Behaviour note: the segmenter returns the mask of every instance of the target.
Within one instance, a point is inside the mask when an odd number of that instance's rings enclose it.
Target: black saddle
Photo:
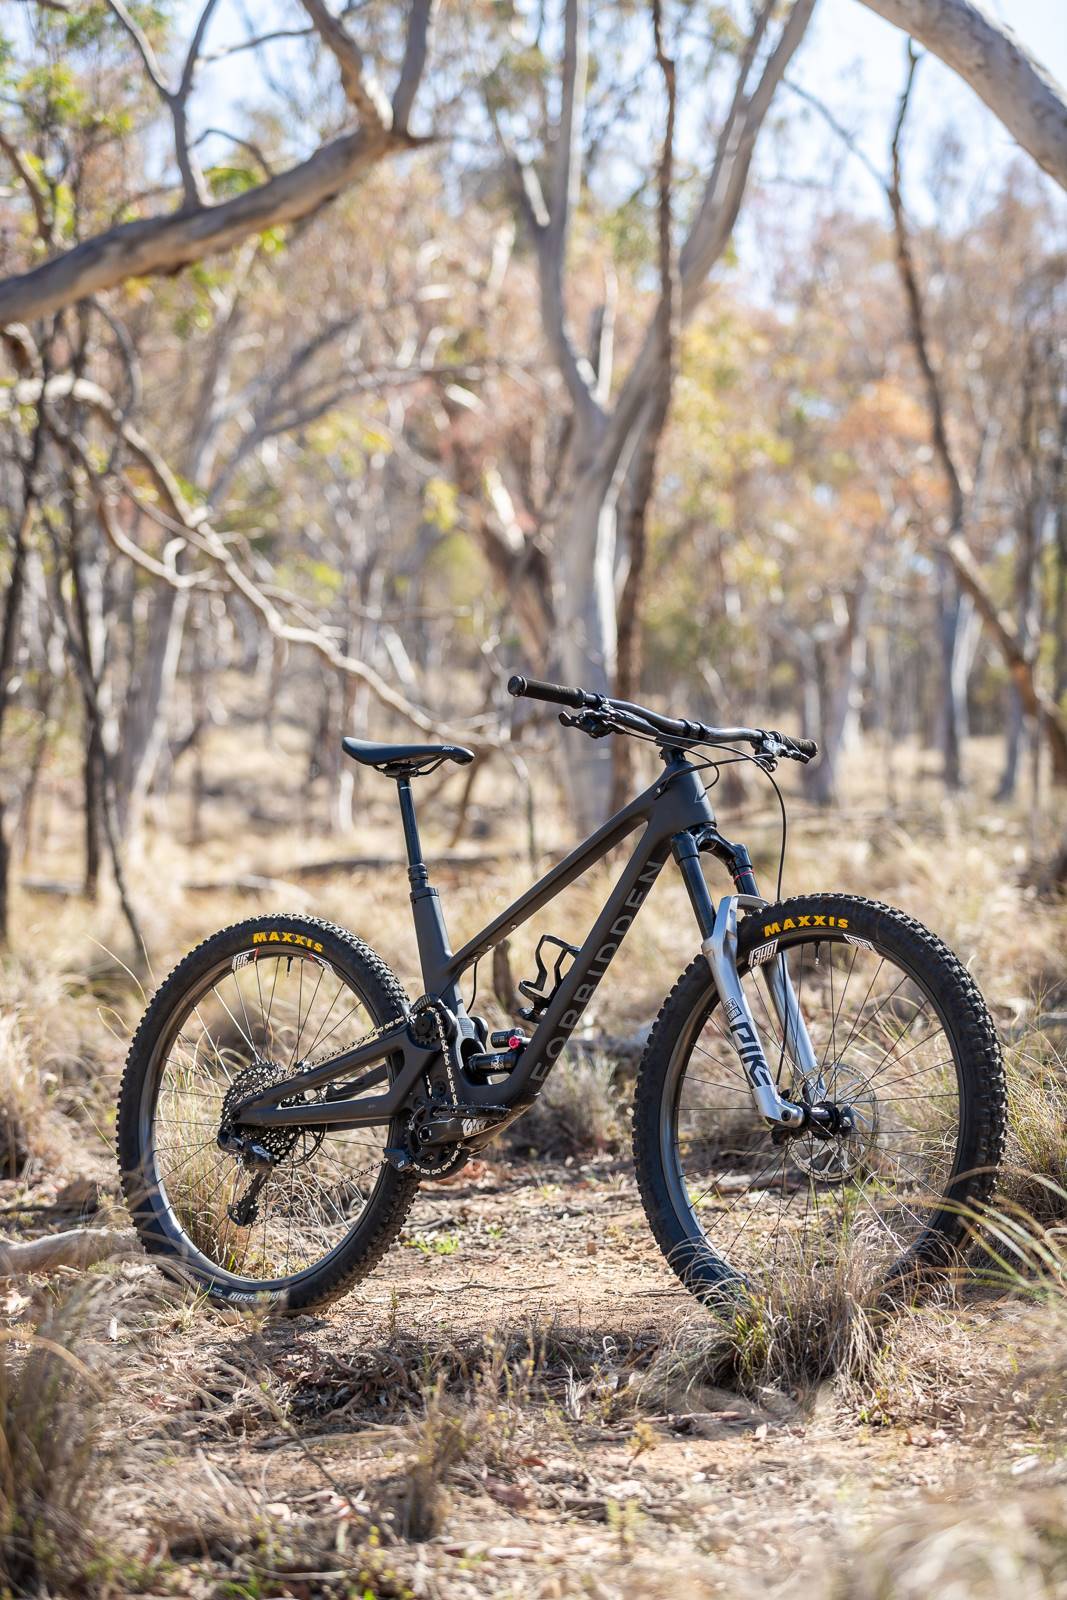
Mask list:
[[[372,767],[391,777],[409,777],[433,771],[447,759],[464,765],[474,760],[474,752],[462,746],[447,745],[382,744],[346,737],[341,740],[344,752],[361,764]]]

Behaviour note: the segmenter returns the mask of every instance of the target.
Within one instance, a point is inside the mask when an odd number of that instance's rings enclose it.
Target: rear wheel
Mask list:
[[[999,1046],[988,1011],[971,977],[944,944],[914,919],[874,902],[843,896],[807,896],[749,915],[739,928],[738,970],[781,1093],[791,1100],[829,1103],[845,1111],[838,1133],[820,1139],[810,1132],[778,1142],[755,1108],[723,1020],[708,965],[702,956],[682,976],[660,1013],[639,1070],[634,1111],[634,1149],[641,1194],[652,1230],[672,1267],[692,1291],[703,1295],[732,1280],[765,1286],[790,1265],[837,1271],[843,1247],[861,1256],[864,1269],[882,1278],[947,1265],[967,1238],[966,1209],[990,1196],[1005,1137],[1005,1082]],[[784,953],[813,1049],[817,1069],[803,1072],[792,1039],[785,1042],[766,988],[766,975]]]
[[[299,1062],[323,1059],[405,1013],[407,1000],[393,973],[367,945],[342,929],[317,919],[279,916],[250,919],[217,933],[185,958],[156,993],[131,1045],[121,1089],[118,1116],[118,1151],[124,1193],[145,1248],[220,1299],[238,1302],[265,1299],[288,1311],[308,1310],[335,1298],[372,1269],[399,1232],[418,1182],[382,1161],[388,1128],[362,1128],[327,1133],[311,1128],[262,1131],[274,1161],[264,1181],[216,1142],[230,1104],[297,1071]]]

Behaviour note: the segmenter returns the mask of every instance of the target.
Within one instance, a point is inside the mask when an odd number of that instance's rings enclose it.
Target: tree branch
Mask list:
[[[153,47],[144,31],[128,10],[123,0],[105,0],[108,6],[132,41],[140,57],[147,76],[161,99],[169,105],[171,93]]]
[[[949,488],[951,532],[956,535],[962,531],[964,516],[964,494],[960,476],[948,438],[941,384],[930,354],[924,307],[910,241],[902,195],[901,143],[919,58],[909,40],[907,56],[908,64],[904,88],[901,94],[891,142],[891,178],[885,189],[893,219],[899,276],[905,293],[912,343],[926,390],[933,445]]]
[[[345,95],[365,126],[379,130],[389,129],[392,123],[391,107],[380,86],[368,68],[362,51],[339,19],[335,17],[323,0],[300,0],[318,35],[337,61]]]
[[[694,314],[705,291],[708,276],[728,243],[741,205],[758,136],[775,91],[805,35],[816,0],[796,0],[750,98],[743,93],[755,51],[752,37],[742,56],[734,98],[699,210],[679,257],[680,295],[679,315],[684,323]],[[648,396],[655,383],[661,340],[658,309],[620,392],[600,451],[605,472],[615,471],[632,440],[631,434],[643,411],[648,417]],[[768,0],[754,24],[753,35],[761,37],[775,0]]]
[[[226,540],[211,526],[206,508],[190,506],[171,467],[155,448],[122,416],[109,393],[91,381],[66,372],[42,384],[38,379],[21,380],[0,393],[0,410],[15,406],[48,404],[65,396],[84,404],[107,425],[120,434],[129,452],[147,472],[174,532],[185,538],[222,572],[231,590],[242,597],[262,619],[272,636],[282,642],[309,647],[340,672],[365,684],[372,695],[383,705],[432,737],[472,741],[468,730],[451,729],[393,689],[372,667],[341,650],[335,642],[318,629],[288,625],[275,604],[243,569]],[[499,740],[481,735],[475,746],[480,749],[497,749]]]
[[[908,33],[963,78],[1025,150],[1062,187],[1067,188],[1067,94],[1053,76],[1031,56],[1010,28],[996,20],[979,0],[863,0],[868,8]]]
[[[175,153],[186,207],[202,207],[209,204],[210,198],[201,168],[191,151],[188,131],[187,104],[193,81],[201,43],[216,0],[206,0],[191,42],[178,88],[171,90],[149,38],[122,0],[106,0],[107,5],[133,42],[149,79],[171,117],[174,131]]]
[[[1014,623],[997,605],[964,536],[966,505],[964,489],[948,438],[942,386],[930,353],[924,303],[911,247],[902,197],[901,143],[918,59],[909,39],[907,72],[891,140],[891,179],[885,187],[893,218],[898,270],[906,300],[911,340],[924,381],[934,449],[945,475],[950,499],[950,525],[948,534],[937,546],[948,562],[961,589],[970,596],[1012,676],[1025,709],[1044,725],[1057,781],[1067,781],[1067,718],[1054,698],[1045,693],[1038,682],[1036,663],[1026,650]]]
[[[403,61],[392,103],[392,123],[395,130],[406,131],[417,90],[423,74],[428,53],[429,37],[437,0],[413,0],[408,24]]]
[[[141,1256],[143,1252],[136,1239],[130,1234],[112,1230],[86,1228],[66,1231],[26,1242],[0,1241],[0,1279],[54,1271],[64,1267],[85,1269],[103,1260],[119,1256]]]
[[[54,247],[54,232],[46,193],[19,147],[4,131],[0,128],[0,148],[6,156],[28,193],[33,210],[39,236],[49,248]]]
[[[575,408],[586,420],[603,420],[604,413],[596,397],[596,375],[587,359],[578,354],[567,324],[564,274],[570,218],[580,190],[582,149],[581,139],[588,71],[588,0],[566,0],[560,115],[547,202],[536,172],[508,151],[518,182],[518,196],[537,252],[541,318],[546,340]]]
[[[0,328],[12,322],[31,322],[133,277],[175,272],[189,264],[233,246],[251,234],[307,217],[354,183],[392,151],[411,147],[411,139],[379,130],[347,133],[320,148],[308,159],[276,177],[221,204],[119,224],[27,272],[0,281]]]

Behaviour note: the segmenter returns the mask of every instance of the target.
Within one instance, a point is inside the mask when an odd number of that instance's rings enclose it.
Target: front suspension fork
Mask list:
[[[702,949],[710,968],[733,1044],[742,1063],[757,1110],[769,1123],[788,1128],[803,1127],[811,1121],[809,1108],[782,1097],[768,1065],[752,1012],[737,972],[737,908],[766,904],[758,896],[732,895],[721,898],[711,934],[702,941]],[[776,957],[767,976],[769,992],[781,1027],[787,1052],[792,1041],[792,1055],[803,1077],[815,1068],[815,1058],[784,957]]]
[[[781,1095],[768,1065],[753,1016],[737,972],[737,916],[739,908],[761,908],[767,903],[755,893],[724,896],[715,908],[700,867],[698,847],[690,835],[676,836],[672,847],[704,935],[701,946],[711,972],[734,1047],[740,1059],[757,1111],[772,1125],[796,1130],[822,1120],[808,1105],[794,1103]],[[773,956],[766,974],[769,991],[787,1049],[804,1079],[817,1071],[817,1062],[788,971],[785,954]]]

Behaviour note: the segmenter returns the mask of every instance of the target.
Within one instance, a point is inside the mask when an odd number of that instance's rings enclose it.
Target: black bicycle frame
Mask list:
[[[457,952],[451,950],[437,890],[429,883],[418,835],[409,779],[397,780],[408,856],[411,904],[426,996],[442,1003],[473,1036],[458,981],[487,952],[546,905],[638,827],[645,824],[631,856],[585,940],[559,984],[515,1067],[503,1083],[479,1083],[463,1074],[463,1105],[521,1109],[533,1101],[578,1023],[669,856],[673,854],[683,875],[703,940],[712,933],[716,912],[699,863],[700,849],[708,849],[726,862],[741,893],[757,893],[747,850],[722,838],[698,770],[678,753],[667,757],[665,774],[612,817]],[[248,1099],[236,1112],[242,1124],[260,1126],[291,1125],[339,1128],[380,1125],[391,1120],[401,1109],[438,1050],[416,1042],[406,1018],[371,1038]],[[348,1085],[346,1097],[284,1107],[278,1101],[368,1068],[372,1069]],[[363,1091],[385,1081],[389,1069],[383,1064],[399,1052],[403,1062],[387,1092],[369,1097]]]

